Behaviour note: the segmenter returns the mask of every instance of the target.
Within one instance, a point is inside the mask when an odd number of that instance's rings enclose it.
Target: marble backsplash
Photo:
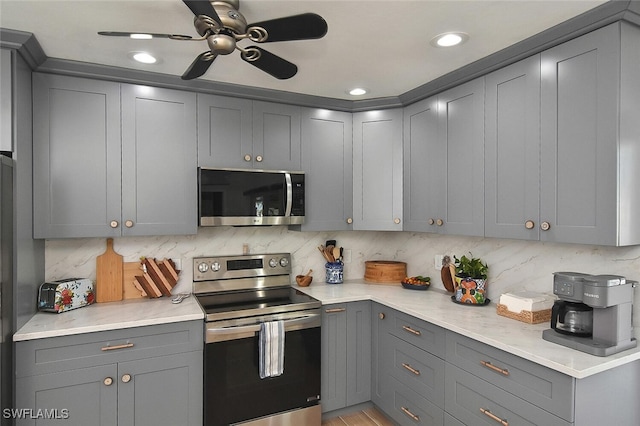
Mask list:
[[[624,275],[627,279],[640,281],[640,246],[626,247],[611,247],[548,243],[486,238],[449,236],[424,233],[359,231],[341,232],[293,232],[284,227],[220,227],[216,228],[200,228],[197,235],[187,236],[127,237],[114,239],[114,249],[128,262],[138,261],[141,256],[160,258],[176,258],[182,261],[182,271],[174,293],[190,291],[192,280],[192,259],[197,256],[242,254],[244,243],[248,245],[250,253],[292,252],[293,275],[306,273],[309,269],[313,269],[314,282],[324,282],[324,260],[316,247],[329,239],[336,239],[338,244],[351,251],[351,262],[344,264],[344,280],[363,279],[366,260],[396,260],[406,262],[409,275],[429,275],[436,286],[441,287],[440,273],[434,267],[434,256],[447,254],[460,256],[469,253],[486,261],[489,265],[488,296],[496,302],[502,293],[525,290],[541,292],[552,292],[552,272],[561,271]],[[54,280],[72,276],[96,279],[96,257],[104,252],[106,245],[104,238],[46,240],[45,248],[45,280]],[[640,326],[640,288],[634,294],[634,326]]]

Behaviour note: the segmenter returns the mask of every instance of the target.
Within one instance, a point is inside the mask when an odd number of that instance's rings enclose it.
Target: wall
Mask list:
[[[292,252],[293,275],[306,273],[309,269],[313,269],[314,282],[324,282],[324,261],[316,247],[329,239],[336,239],[338,244],[352,251],[352,261],[345,264],[345,279],[363,279],[366,260],[397,260],[407,262],[409,275],[429,275],[437,288],[443,288],[439,273],[434,267],[434,256],[438,254],[461,255],[471,253],[487,262],[489,266],[488,296],[497,302],[501,293],[523,290],[551,292],[553,271],[564,271],[623,275],[629,279],[640,280],[640,246],[626,247],[608,247],[547,243],[497,239],[444,236],[424,233],[355,231],[338,233],[289,231],[286,227],[221,227],[217,228],[200,228],[196,236],[140,237],[117,238],[114,242],[114,249],[123,256],[125,262],[137,261],[140,256],[181,258],[183,264],[179,282],[173,292],[190,291],[192,279],[192,258],[200,256],[241,254],[243,244],[248,244],[251,253]],[[105,239],[90,238],[86,239],[48,240],[45,246],[45,273],[47,281],[73,276],[95,278],[96,270],[95,258],[105,250]],[[634,326],[640,326],[640,288],[635,291],[634,310]]]

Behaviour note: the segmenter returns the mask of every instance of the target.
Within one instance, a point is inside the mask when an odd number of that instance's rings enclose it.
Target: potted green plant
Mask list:
[[[455,300],[460,303],[477,304],[484,304],[486,301],[486,285],[488,269],[488,265],[479,258],[475,258],[469,253],[471,257],[464,255],[459,258],[454,255],[454,260],[456,275],[456,279]]]

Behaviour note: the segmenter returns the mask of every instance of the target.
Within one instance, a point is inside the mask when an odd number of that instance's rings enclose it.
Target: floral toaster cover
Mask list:
[[[42,284],[39,292],[38,309],[42,311],[55,312],[59,313],[89,305],[95,302],[95,295],[94,286],[92,280],[85,278],[69,278],[61,280]]]

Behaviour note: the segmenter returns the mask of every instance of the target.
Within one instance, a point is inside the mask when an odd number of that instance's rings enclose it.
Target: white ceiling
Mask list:
[[[385,0],[241,0],[240,10],[249,23],[312,11],[324,17],[328,24],[328,33],[323,39],[264,44],[262,47],[296,64],[299,69],[298,74],[289,80],[278,80],[242,61],[237,53],[219,58],[201,79],[341,99],[356,99],[345,92],[354,85],[367,88],[370,93],[358,99],[397,96],[447,73],[504,48],[602,4],[605,0],[517,0],[501,1],[479,0]],[[206,42],[183,42],[165,39],[133,40],[122,37],[107,37],[96,35],[97,31],[132,31],[197,35],[193,26],[193,15],[181,0],[86,0],[82,1],[56,0],[0,0],[0,27],[34,33],[48,57],[145,70],[179,76],[184,72],[196,56],[206,50]],[[469,34],[469,40],[463,45],[448,49],[432,47],[429,42],[435,35],[451,31],[461,31]],[[148,51],[161,58],[159,63],[152,65],[139,64],[128,58],[133,51]]]

